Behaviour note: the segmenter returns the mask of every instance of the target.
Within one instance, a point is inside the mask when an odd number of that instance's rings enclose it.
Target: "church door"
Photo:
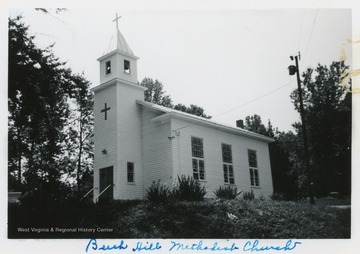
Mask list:
[[[113,166],[109,167],[103,168],[100,169],[100,193],[103,191],[110,185],[110,187],[99,197],[100,199],[100,201],[113,199]]]

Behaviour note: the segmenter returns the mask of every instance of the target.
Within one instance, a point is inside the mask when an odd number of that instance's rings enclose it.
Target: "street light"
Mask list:
[[[308,187],[310,200],[310,204],[315,204],[313,189],[312,174],[310,168],[309,156],[308,152],[307,133],[305,117],[303,103],[300,75],[299,70],[299,65],[298,61],[300,58],[300,52],[295,56],[289,56],[292,61],[295,59],[295,64],[297,65],[291,65],[288,67],[289,73],[289,75],[294,75],[296,72],[297,76],[298,91],[299,97],[300,107],[300,111],[302,126],[303,138],[305,154],[306,168],[308,179]]]

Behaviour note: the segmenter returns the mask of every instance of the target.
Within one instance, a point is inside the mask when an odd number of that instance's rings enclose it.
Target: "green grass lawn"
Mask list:
[[[351,208],[343,209],[335,208],[330,206],[339,204],[338,200],[319,200],[315,206],[304,202],[297,202],[262,200],[256,200],[246,201],[242,199],[230,200],[207,199],[200,202],[171,202],[155,204],[144,201],[112,201],[106,204],[99,204],[72,202],[64,204],[54,204],[50,205],[42,204],[32,208],[28,205],[15,205],[9,206],[8,231],[9,238],[90,238],[94,237],[101,238],[226,238],[261,239],[266,238],[295,239],[350,238]],[[79,228],[85,228],[94,229],[95,232],[79,232]],[[29,232],[19,232],[19,228],[28,229]],[[34,229],[44,229],[41,233],[34,232]],[[101,229],[110,229],[106,232],[96,232]],[[71,232],[58,231],[64,229]],[[350,204],[344,201],[340,204]],[[51,228],[55,232],[50,232]]]

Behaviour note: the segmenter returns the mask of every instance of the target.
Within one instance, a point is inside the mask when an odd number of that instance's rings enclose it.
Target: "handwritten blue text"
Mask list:
[[[90,246],[91,248],[91,249],[95,251],[100,250],[104,251],[115,250],[124,250],[128,248],[128,246],[122,239],[119,244],[109,245],[107,245],[103,244],[99,249],[98,245],[97,240],[93,238],[94,239],[90,239],[90,240],[86,247],[85,251],[88,252]]]
[[[170,251],[176,250],[174,251],[183,250],[202,251],[206,250],[209,251],[231,251],[239,249],[240,248],[236,246],[235,243],[233,243],[229,246],[220,246],[218,242],[214,242],[212,245],[208,246],[204,246],[202,240],[199,241],[199,242],[191,244],[185,244],[177,242],[171,241],[172,246],[171,247],[169,250]]]
[[[259,241],[257,240],[253,241],[247,241],[244,246],[243,248],[243,252],[244,251],[256,252],[273,250],[278,251],[290,251],[294,249],[295,249],[298,244],[301,244],[301,242],[295,242],[293,243],[291,239],[286,242],[285,246],[266,246],[258,247]]]

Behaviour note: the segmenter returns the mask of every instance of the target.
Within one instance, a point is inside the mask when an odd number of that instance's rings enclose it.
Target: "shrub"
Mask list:
[[[190,176],[181,175],[181,176],[182,177],[178,176],[178,181],[176,185],[173,190],[173,197],[180,201],[201,201],[203,200],[205,195],[206,195],[206,191],[205,186],[201,186],[200,182],[196,179]]]
[[[286,200],[286,198],[284,194],[279,192],[274,192],[273,194],[269,196],[272,200],[282,201]]]
[[[250,192],[244,192],[243,195],[244,200],[253,200],[254,198],[254,194],[252,189]]]
[[[262,192],[261,195],[259,195],[258,199],[262,201],[265,201],[265,197]]]
[[[170,188],[166,186],[161,184],[159,179],[158,182],[153,181],[152,185],[146,190],[146,199],[151,202],[153,203],[157,203],[167,201],[171,194]]]
[[[239,195],[243,192],[242,191],[238,192],[237,191],[237,187],[235,186],[231,186],[229,185],[225,187],[221,186],[216,190],[215,189],[214,193],[218,199],[234,199]]]

